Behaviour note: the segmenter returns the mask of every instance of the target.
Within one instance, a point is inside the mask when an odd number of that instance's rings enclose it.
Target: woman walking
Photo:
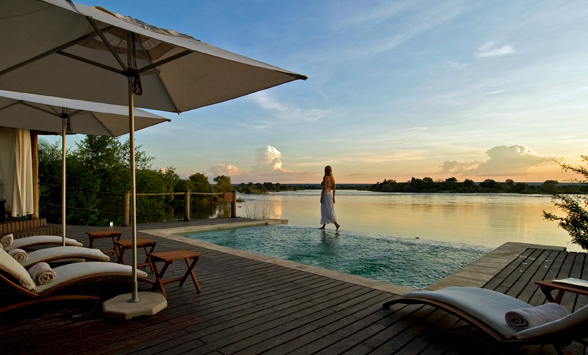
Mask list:
[[[322,183],[321,182],[322,188],[320,201],[321,203],[321,221],[322,227],[318,228],[324,230],[327,223],[333,223],[335,224],[337,232],[340,227],[336,220],[336,215],[334,210],[335,198],[335,192],[336,188],[331,166],[325,166],[325,172]]]

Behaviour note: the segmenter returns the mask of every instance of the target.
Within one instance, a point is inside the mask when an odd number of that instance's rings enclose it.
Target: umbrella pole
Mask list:
[[[66,137],[67,119],[65,113],[61,115],[62,121],[62,245],[65,246],[66,244]]]
[[[139,302],[140,298],[138,297],[137,262],[136,228],[136,189],[135,160],[135,139],[134,135],[135,131],[134,112],[133,80],[132,76],[127,75],[128,85],[128,97],[129,119],[130,145],[130,159],[131,181],[130,192],[131,190],[131,223],[132,245],[132,283],[133,281],[132,297],[129,302],[134,303]],[[132,68],[133,64],[133,54],[132,44],[134,40],[134,34],[128,32],[127,37],[127,50],[128,68]]]

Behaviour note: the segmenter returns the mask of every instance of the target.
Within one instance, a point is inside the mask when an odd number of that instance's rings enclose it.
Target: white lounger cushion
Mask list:
[[[29,252],[27,260],[21,262],[21,265],[27,268],[39,262],[49,262],[57,260],[72,259],[70,258],[90,259],[100,261],[110,261],[110,257],[106,255],[98,249],[80,247],[76,246],[56,246],[58,247],[47,248]]]
[[[505,315],[508,311],[522,308],[533,307],[533,306],[516,298],[501,293],[486,289],[471,287],[449,287],[435,291],[419,291],[407,293],[404,297],[415,297],[436,300],[452,305],[472,315],[488,325],[504,336],[508,339],[516,338],[519,332],[508,326],[505,320]],[[522,332],[527,332],[535,328],[531,328]]]
[[[53,269],[57,275],[55,279],[49,284],[37,286],[35,290],[37,293],[41,293],[51,288],[63,283],[78,279],[84,279],[88,276],[97,275],[102,275],[106,276],[110,274],[115,275],[120,275],[122,274],[130,276],[132,275],[132,266],[108,262],[86,262],[84,263],[77,263],[64,265]],[[137,277],[147,277],[147,273],[141,270],[137,270]]]
[[[33,236],[15,239],[10,247],[4,249],[9,250],[18,248],[22,249],[36,245],[51,244],[62,244],[63,240],[62,236],[45,235]],[[83,244],[74,239],[66,238],[66,245],[73,246],[83,246]]]
[[[578,310],[560,319],[531,328],[526,329],[521,331],[517,334],[517,339],[526,339],[544,335],[547,334],[552,334],[563,331],[579,323],[588,319],[588,306],[584,306]]]
[[[4,271],[19,281],[19,284],[23,287],[29,290],[34,290],[36,287],[36,285],[32,278],[26,269],[17,261],[4,250],[0,248],[0,270]]]

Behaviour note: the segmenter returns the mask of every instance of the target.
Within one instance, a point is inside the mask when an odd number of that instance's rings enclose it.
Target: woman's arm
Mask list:
[[[323,196],[325,192],[326,180],[326,175],[325,177],[324,175],[323,180],[321,184],[322,188],[321,191],[320,203],[322,204],[323,200]]]
[[[335,180],[332,176],[331,178],[332,179],[332,183],[333,199],[333,203],[335,203],[335,199],[336,185]]]

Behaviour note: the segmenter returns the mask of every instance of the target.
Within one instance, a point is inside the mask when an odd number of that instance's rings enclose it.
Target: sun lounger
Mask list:
[[[408,304],[426,304],[446,311],[458,317],[488,335],[495,341],[501,344],[519,346],[531,344],[553,344],[559,354],[571,341],[585,339],[588,335],[588,305],[562,318],[537,326],[518,331],[510,327],[505,320],[506,312],[524,308],[532,308],[533,306],[516,298],[486,289],[467,287],[448,287],[437,291],[418,291],[408,293],[401,298],[384,303],[383,307],[388,308],[393,304],[399,303]]]
[[[81,261],[87,260],[91,260],[107,262],[110,261],[110,257],[98,249],[73,246],[59,246],[55,247],[42,249],[27,253],[27,260],[20,262],[21,265],[27,269],[38,262],[45,262],[49,263],[57,261],[64,261],[73,259],[77,261],[77,260],[81,259]]]
[[[119,276],[131,277],[132,273],[132,268],[131,266],[108,262],[90,262],[69,264],[53,268],[57,276],[51,282],[41,285],[37,285],[24,267],[21,265],[4,250],[0,249],[0,280],[4,283],[26,296],[21,302],[0,305],[0,313],[13,309],[37,303],[44,302],[62,300],[89,300],[98,301],[99,297],[88,295],[65,294],[53,295],[56,292],[74,284],[106,277]],[[146,279],[147,275],[144,271],[137,270],[137,276],[142,279]]]
[[[4,250],[19,249],[26,249],[35,246],[51,244],[52,245],[63,245],[63,239],[61,236],[45,235],[40,235],[38,236],[33,236],[21,238],[14,239],[13,243],[9,247],[5,247]],[[66,246],[83,246],[83,244],[74,239],[66,238]]]

